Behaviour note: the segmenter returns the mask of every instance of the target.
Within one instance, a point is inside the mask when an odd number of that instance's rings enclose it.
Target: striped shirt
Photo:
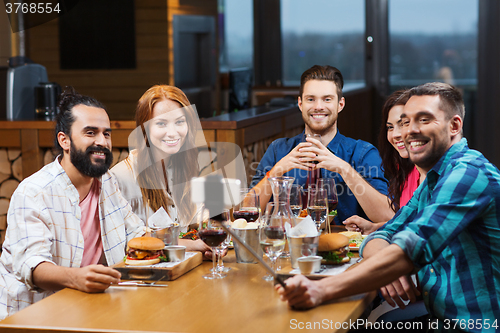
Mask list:
[[[21,182],[11,199],[7,217],[8,226],[0,260],[0,318],[6,317],[51,294],[53,292],[40,290],[33,284],[32,272],[39,263],[48,262],[65,267],[81,267],[84,249],[84,239],[80,224],[81,214],[79,203],[79,193],[56,158],[54,162],[45,166],[39,171]],[[113,265],[123,259],[128,240],[143,233],[144,224],[132,211],[130,206],[120,193],[115,179],[109,172],[100,178],[100,191],[98,209],[103,250],[108,265]]]
[[[500,171],[479,152],[468,148],[466,139],[462,138],[460,142],[452,146],[433,168],[427,174],[426,179],[416,191],[407,205],[401,208],[391,221],[382,229],[370,235],[368,239],[380,238],[401,247],[414,264],[421,284],[424,300],[431,315],[439,320],[440,327],[444,328],[455,319],[460,324],[456,328],[473,332],[494,332],[500,329]]]

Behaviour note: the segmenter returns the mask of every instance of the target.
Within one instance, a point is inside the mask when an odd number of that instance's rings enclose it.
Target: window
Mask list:
[[[219,0],[219,24],[224,37],[221,43],[221,55],[220,60],[221,72],[226,72],[230,69],[245,67],[251,68],[253,64],[253,0]]]
[[[478,0],[420,0],[416,1],[400,0],[390,0],[389,6],[390,62],[390,80],[391,86],[405,86],[409,87],[431,81],[441,81],[462,87],[477,86],[477,44],[478,22]]]
[[[300,86],[300,75],[307,69],[314,65],[331,65],[338,68],[342,72],[347,89],[356,85],[364,85],[365,73],[364,45],[365,23],[365,0],[351,0],[347,1],[341,0],[281,0],[282,56],[283,82],[284,86]]]
[[[400,0],[390,0],[389,5],[390,63],[390,76],[389,81],[391,90],[403,88],[409,88],[423,83],[437,81],[449,83],[460,89],[463,95],[467,118],[473,120],[476,107],[477,85],[477,57],[479,0],[420,0],[416,1]],[[464,135],[471,138],[473,129],[473,121],[464,121]]]

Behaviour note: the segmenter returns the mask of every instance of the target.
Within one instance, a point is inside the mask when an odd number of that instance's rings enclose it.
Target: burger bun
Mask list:
[[[144,237],[139,237],[131,239],[127,244],[129,248],[131,248],[141,250],[155,251],[164,249],[165,245],[163,241],[157,238],[153,237],[143,236]]]
[[[349,238],[343,235],[336,233],[332,233],[328,234],[324,234],[319,237],[318,251],[320,252],[324,252],[333,251],[340,249],[346,246],[348,246],[349,242]]]
[[[126,265],[137,266],[141,266],[152,265],[160,262],[160,259],[158,258],[146,260],[142,259],[140,260],[136,260],[126,258],[125,263]]]

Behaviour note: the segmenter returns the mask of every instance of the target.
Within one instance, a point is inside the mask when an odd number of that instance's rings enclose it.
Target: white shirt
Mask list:
[[[57,159],[21,182],[12,196],[7,217],[8,226],[0,260],[0,320],[53,293],[49,291],[41,291],[32,283],[32,272],[40,262],[48,262],[65,267],[80,267],[84,248],[84,240],[80,226],[81,210],[79,206],[79,193]],[[103,249],[107,263],[111,266],[124,258],[127,241],[143,233],[144,223],[132,211],[130,206],[120,193],[115,179],[109,172],[100,178],[101,188],[98,207]]]

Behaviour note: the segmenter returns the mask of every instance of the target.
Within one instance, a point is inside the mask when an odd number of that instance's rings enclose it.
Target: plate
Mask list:
[[[354,239],[355,240],[350,240],[349,245],[349,250],[352,251],[359,251],[360,246],[362,242],[362,240],[358,240]]]
[[[350,251],[359,251],[359,249],[362,243],[367,236],[368,235],[362,235],[362,239],[351,239],[349,243],[349,247]],[[352,246],[354,244],[357,246]]]

